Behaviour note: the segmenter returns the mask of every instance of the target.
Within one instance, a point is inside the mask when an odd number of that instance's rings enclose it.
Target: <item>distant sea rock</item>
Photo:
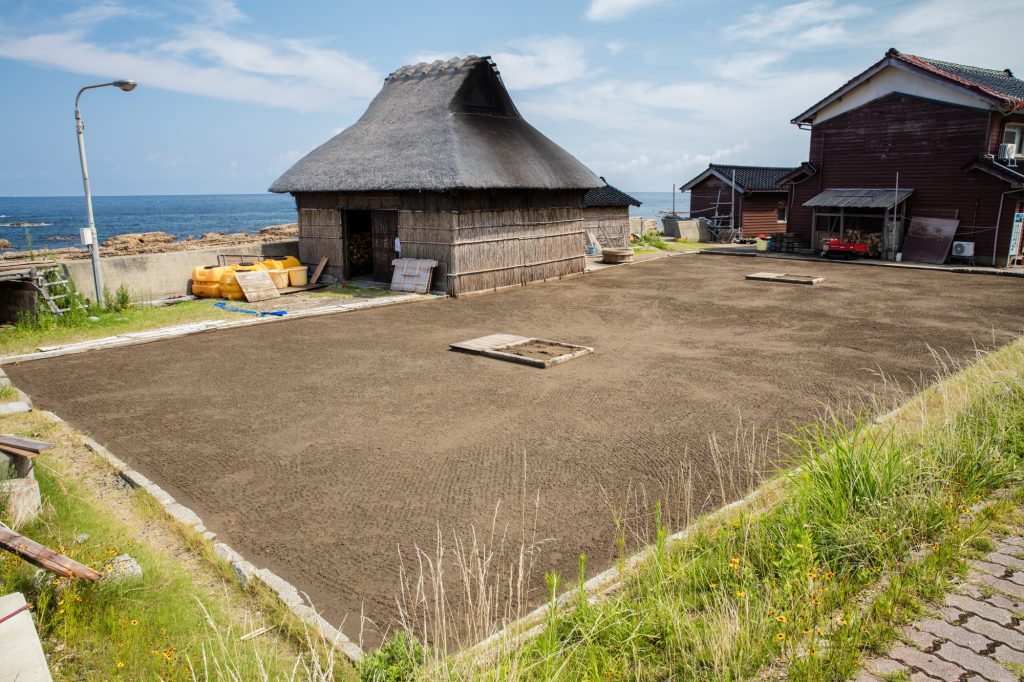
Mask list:
[[[11,242],[5,239],[0,239],[0,249],[9,249],[13,248],[13,246]]]
[[[115,236],[108,239],[101,243],[103,246],[117,249],[142,245],[165,244],[175,241],[175,236],[165,232],[153,231],[155,232],[135,233],[128,233]]]

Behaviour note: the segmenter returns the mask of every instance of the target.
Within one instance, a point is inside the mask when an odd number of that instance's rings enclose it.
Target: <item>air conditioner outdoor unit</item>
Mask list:
[[[1013,160],[1016,156],[1016,145],[1011,143],[1004,143],[999,145],[998,154],[998,158],[1002,160]]]
[[[951,255],[955,257],[966,258],[973,258],[975,251],[975,242],[971,241],[953,241]]]

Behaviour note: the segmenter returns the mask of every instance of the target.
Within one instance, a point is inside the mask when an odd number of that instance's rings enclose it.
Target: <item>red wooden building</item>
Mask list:
[[[787,232],[788,186],[779,184],[780,180],[793,173],[797,169],[789,167],[743,166],[711,163],[706,170],[680,187],[681,192],[690,192],[690,217],[706,219],[716,227],[738,229],[742,237],[751,237],[763,233]]]
[[[1021,254],[1020,224],[1024,206],[1024,82],[1007,70],[984,69],[903,54],[891,48],[881,60],[802,113],[791,122],[811,131],[808,161],[780,179],[780,186],[789,184],[792,195],[788,229],[815,245],[827,236],[851,230],[883,232],[890,258],[899,251],[910,217],[956,218],[959,222],[954,240],[973,243],[976,262],[1005,266]]]

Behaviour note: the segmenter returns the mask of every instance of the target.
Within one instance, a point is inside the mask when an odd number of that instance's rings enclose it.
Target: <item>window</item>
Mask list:
[[[777,223],[785,223],[787,220],[787,207],[785,202],[779,202],[777,207],[776,218]]]
[[[1024,155],[1024,126],[1020,125],[1007,125],[1004,130],[1002,141],[1003,144],[1013,144],[1017,155]]]

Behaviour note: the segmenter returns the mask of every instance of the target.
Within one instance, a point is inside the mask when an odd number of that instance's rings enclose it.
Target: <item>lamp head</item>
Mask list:
[[[122,91],[129,92],[133,90],[137,87],[137,82],[133,80],[117,80],[112,83],[112,85],[122,90]]]

